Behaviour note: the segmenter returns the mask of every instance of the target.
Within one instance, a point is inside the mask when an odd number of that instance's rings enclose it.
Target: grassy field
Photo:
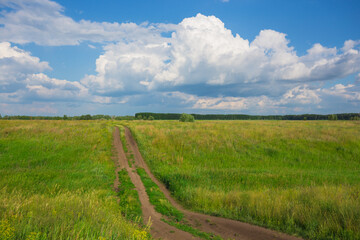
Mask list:
[[[141,152],[155,175],[166,184],[176,198],[189,208],[206,213],[240,220],[303,236],[308,239],[360,239],[360,121],[198,121],[194,123],[182,123],[175,121],[133,121],[125,123],[130,127],[138,142]]]
[[[121,208],[117,201],[116,194],[112,189],[115,176],[115,167],[111,159],[112,135],[113,126],[105,122],[97,121],[0,121],[0,239],[140,239],[148,234],[136,224],[128,221],[122,216]]]
[[[167,217],[167,219],[163,218],[162,220],[167,223],[183,231],[189,232],[194,236],[202,239],[209,240],[222,240],[222,238],[210,233],[206,233],[194,228],[190,225],[188,223],[184,218],[184,214],[177,209],[168,201],[163,193],[158,186],[151,179],[143,168],[137,168],[137,172],[141,178],[144,185],[150,201],[152,205],[154,205],[156,211]]]

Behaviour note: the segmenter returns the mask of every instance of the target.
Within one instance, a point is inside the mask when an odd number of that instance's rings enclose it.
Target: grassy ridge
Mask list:
[[[181,212],[171,205],[171,204],[166,198],[162,191],[159,188],[150,178],[147,174],[144,169],[140,168],[137,168],[137,172],[141,178],[141,180],[143,183],[146,189],[146,191],[149,197],[150,203],[155,206],[155,210],[165,216],[166,216],[175,221],[181,221],[184,217],[182,212]]]
[[[207,213],[250,222],[291,233],[296,233],[308,239],[360,239],[360,157],[360,122],[330,121],[315,122],[307,121],[302,122],[278,121],[207,121],[192,123],[181,123],[173,121],[161,121],[145,122],[128,122],[136,137],[143,155],[155,175],[164,182],[177,198],[187,206],[195,210]]]
[[[137,172],[141,178],[144,185],[150,201],[152,205],[154,205],[156,211],[169,218],[167,219],[161,219],[165,222],[177,228],[190,233],[194,236],[199,237],[202,239],[211,240],[222,240],[222,238],[210,233],[206,233],[192,227],[183,219],[184,217],[183,213],[178,210],[168,201],[163,193],[160,189],[151,179],[143,168],[137,168]]]
[[[114,164],[111,157],[112,136],[111,138],[112,127],[106,123],[100,122],[40,121],[0,121],[0,239],[136,239],[144,235],[144,231],[135,224],[126,221],[117,202],[116,193],[111,189],[114,179]]]
[[[122,169],[119,173],[119,182],[121,183],[119,187],[119,190],[118,194],[120,199],[120,205],[123,212],[126,218],[135,222],[142,222],[142,214],[141,205],[138,194],[137,190],[135,188],[134,184],[132,183],[130,178],[126,169]]]

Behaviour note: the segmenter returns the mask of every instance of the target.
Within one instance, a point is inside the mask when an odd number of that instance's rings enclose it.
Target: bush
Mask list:
[[[328,120],[338,120],[338,118],[336,114],[333,114],[328,116]]]
[[[183,113],[180,118],[179,121],[184,122],[193,122],[195,121],[194,116],[189,114]]]

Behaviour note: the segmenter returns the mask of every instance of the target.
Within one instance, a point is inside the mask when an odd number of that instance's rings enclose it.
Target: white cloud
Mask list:
[[[0,100],[4,103],[16,103],[38,101],[48,101],[52,102],[59,101],[67,102],[72,101],[93,102],[102,103],[110,103],[111,99],[106,97],[98,96],[93,96],[89,93],[88,89],[79,82],[72,82],[48,77],[43,71],[51,69],[48,63],[40,61],[40,59],[21,49],[15,46],[13,48],[9,42],[2,42],[0,45]]]
[[[162,37],[159,31],[150,39],[140,39],[127,42],[122,41],[104,47],[105,53],[96,60],[96,70],[98,74],[86,76],[81,82],[96,93],[107,95],[117,95],[155,91],[170,91],[175,90],[190,93],[204,94],[204,89],[211,89],[215,95],[221,95],[225,97],[275,95],[279,96],[302,83],[338,79],[360,71],[360,54],[358,48],[359,41],[346,41],[341,51],[334,48],[327,48],[317,43],[303,56],[298,56],[284,33],[280,33],[273,30],[262,30],[252,43],[227,29],[221,20],[213,16],[206,16],[199,14],[197,16],[185,19],[174,28],[175,30],[169,38]]]
[[[67,101],[81,100],[89,97],[88,89],[86,88],[78,82],[72,82],[65,80],[61,80],[49,77],[42,73],[35,74],[29,75],[26,79],[25,83],[26,85],[26,89],[28,93],[32,98],[32,99],[58,101],[58,100]]]
[[[19,0],[1,0],[0,6],[4,6],[12,9],[12,11],[1,11],[0,24],[4,25],[0,29],[0,41],[5,41],[22,44],[32,42],[42,45],[58,46],[65,45],[77,45],[83,41],[101,42],[108,41],[117,41],[140,38],[145,35],[150,39],[153,31],[167,31],[171,29],[172,24],[166,25],[167,24],[149,25],[147,24],[139,25],[132,23],[124,23],[94,22],[86,20],[75,21],[71,18],[64,15],[64,10],[62,6],[55,2],[46,0],[29,0],[25,1]]]
[[[335,96],[339,97],[352,101],[358,101],[360,104],[360,84],[356,85],[357,84],[350,84],[346,85],[340,84],[336,84],[336,85],[328,89],[323,89],[322,92],[326,94],[331,96]]]
[[[302,86],[298,86],[292,89],[291,89],[284,94],[280,102],[280,103],[285,104],[292,102],[292,103],[299,104],[308,104],[310,103],[317,104],[322,101],[321,100],[319,94],[320,89],[309,89],[308,85],[304,85]]]
[[[247,103],[245,98],[240,98],[230,97],[222,98],[218,97],[220,98],[204,98],[198,99],[194,105],[193,106],[194,109],[213,109],[232,110],[240,110],[247,109]]]
[[[94,22],[85,20],[77,21],[64,15],[64,8],[57,3],[45,0],[0,0],[0,4],[14,10],[3,10],[0,16],[0,41],[5,41],[0,44],[0,100],[4,103],[40,101],[57,102],[81,102],[105,104],[114,103],[134,105],[159,104],[176,104],[192,109],[241,111],[269,113],[286,109],[299,109],[303,111],[329,105],[336,99],[337,104],[358,104],[360,97],[360,73],[357,82],[350,84],[337,84],[332,87],[321,88],[321,82],[340,79],[360,72],[360,41],[347,40],[342,48],[326,47],[318,43],[313,45],[304,56],[299,56],[285,33],[281,33],[270,29],[262,30],[254,40],[245,39],[225,27],[224,23],[216,17],[199,14],[194,17],[186,18],[178,24],[148,24]],[[49,64],[16,47],[11,46],[10,42],[20,44],[33,42],[40,45],[76,45],[88,40],[87,47],[94,48],[93,42],[102,43],[104,52],[96,61],[96,75],[86,75],[80,82],[72,82],[49,77],[43,72],[51,69]],[[165,37],[163,32],[172,32],[171,37]]]
[[[244,112],[262,114],[285,114],[302,112],[305,113],[315,113],[324,107],[324,110],[329,112],[334,111],[334,106],[344,106],[340,111],[348,112],[352,112],[360,106],[360,84],[347,84],[349,85],[338,84],[329,88],[312,88],[307,84],[294,87],[282,95],[277,97],[266,96],[234,97],[201,97],[194,95],[177,92],[168,93],[167,96],[171,96],[171,98],[179,99],[182,105],[187,106],[187,108],[197,110],[230,110],[236,112]]]
[[[145,90],[149,88],[149,85],[157,73],[162,71],[162,67],[167,58],[166,54],[169,48],[168,44],[165,42],[161,42],[161,37],[158,36],[159,39],[155,42],[151,40],[145,41],[141,40],[128,43],[121,42],[117,44],[110,44],[104,48],[105,54],[99,57],[96,61],[96,70],[99,74],[95,76],[94,75],[86,76],[81,82],[90,88],[94,92],[100,94],[110,93],[114,91],[134,92],[134,93],[147,91]]]
[[[48,63],[40,61],[40,59],[31,55],[30,53],[22,50],[17,47],[12,47],[9,42],[0,42],[0,92],[8,92],[10,93],[16,90],[19,86],[23,84],[28,74],[36,73],[51,69]]]

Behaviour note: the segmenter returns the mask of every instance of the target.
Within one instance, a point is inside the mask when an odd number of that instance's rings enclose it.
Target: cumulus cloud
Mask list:
[[[95,76],[94,75],[86,76],[81,82],[90,88],[95,94],[112,94],[120,91],[123,92],[136,94],[137,93],[147,91],[150,87],[155,75],[161,71],[161,68],[167,59],[166,54],[170,46],[166,42],[146,40],[147,41],[137,40],[129,43],[125,43],[121,42],[116,44],[111,44],[104,47],[105,54],[100,56],[96,61],[96,70],[99,74]]]
[[[284,104],[292,103],[297,104],[307,104],[312,103],[317,104],[322,101],[319,95],[320,89],[310,89],[307,84],[302,86],[298,86],[288,91],[283,95],[281,101],[280,99],[279,103]]]
[[[0,45],[0,98],[2,103],[20,103],[36,101],[48,101],[53,102],[60,101],[65,102],[78,101],[87,102],[108,103],[112,102],[110,98],[99,96],[93,96],[89,93],[88,89],[79,82],[72,82],[48,77],[43,71],[51,69],[48,63],[42,61],[38,58],[33,56],[29,53],[7,42],[2,42]]]
[[[76,21],[65,15],[63,7],[55,2],[44,0],[0,0],[0,5],[5,7],[0,14],[0,43],[0,67],[0,98],[2,102],[47,101],[108,103],[121,103],[136,106],[153,104],[175,106],[191,109],[209,110],[252,111],[252,113],[271,113],[288,109],[299,109],[312,111],[316,108],[331,108],[330,103],[336,101],[340,104],[358,104],[360,88],[360,40],[347,40],[341,48],[326,47],[316,42],[303,56],[299,56],[286,34],[269,29],[261,30],[255,39],[246,39],[228,29],[218,17],[199,15],[183,19],[179,24],[149,24],[94,22],[86,20]],[[22,44],[31,42],[41,45],[59,46],[64,45],[77,45],[86,40],[88,48],[95,48],[91,43],[100,42],[104,51],[96,61],[96,74],[86,76],[78,82],[72,82],[49,77],[43,72],[51,69],[48,63],[15,46],[11,46],[10,42]],[[323,88],[321,83],[338,80],[356,73],[359,80],[349,84],[334,83],[332,87]]]
[[[322,92],[328,95],[333,96],[340,97],[345,99],[349,101],[356,102],[360,103],[360,85],[358,81],[357,84],[351,84],[345,85],[341,84],[337,84],[334,86],[328,89],[323,89]]]
[[[71,82],[66,80],[62,80],[48,77],[48,76],[42,73],[37,74],[32,74],[27,77],[25,81],[26,86],[25,88],[27,92],[27,96],[26,97],[32,100],[43,101],[49,101],[47,100],[56,101],[69,101],[80,100],[84,98],[88,97],[88,90],[82,85],[78,82]]]
[[[15,90],[24,85],[24,82],[28,74],[45,71],[51,69],[48,63],[40,61],[40,59],[31,55],[30,53],[22,50],[17,47],[12,47],[9,42],[0,42],[0,92],[10,93]]]
[[[313,45],[304,56],[298,56],[287,38],[286,34],[270,30],[262,30],[252,42],[233,33],[225,27],[223,22],[214,16],[205,16],[199,13],[197,16],[185,19],[176,26],[175,30],[169,38],[162,37],[160,33],[149,39],[134,40],[130,42],[121,42],[104,47],[105,53],[96,60],[96,70],[98,74],[86,76],[81,82],[98,94],[118,95],[154,91],[178,91],[190,94],[231,97],[246,96],[280,96],[290,89],[302,84],[317,81],[336,80],[360,71],[360,63],[359,42],[353,41],[346,41],[342,49],[330,48],[325,47],[318,43]]]
[[[64,15],[64,10],[62,6],[55,2],[46,0],[29,0],[25,1],[19,0],[1,0],[0,6],[7,7],[8,11],[4,9],[0,13],[0,25],[4,25],[0,29],[0,41],[5,41],[22,44],[32,42],[42,45],[58,46],[65,45],[77,45],[84,41],[100,42],[109,41],[118,41],[130,39],[134,39],[144,36],[151,37],[153,31],[167,31],[171,29],[172,24],[165,24],[147,25],[149,24],[138,25],[134,23],[124,23],[94,22],[86,20],[76,21],[69,17]]]

